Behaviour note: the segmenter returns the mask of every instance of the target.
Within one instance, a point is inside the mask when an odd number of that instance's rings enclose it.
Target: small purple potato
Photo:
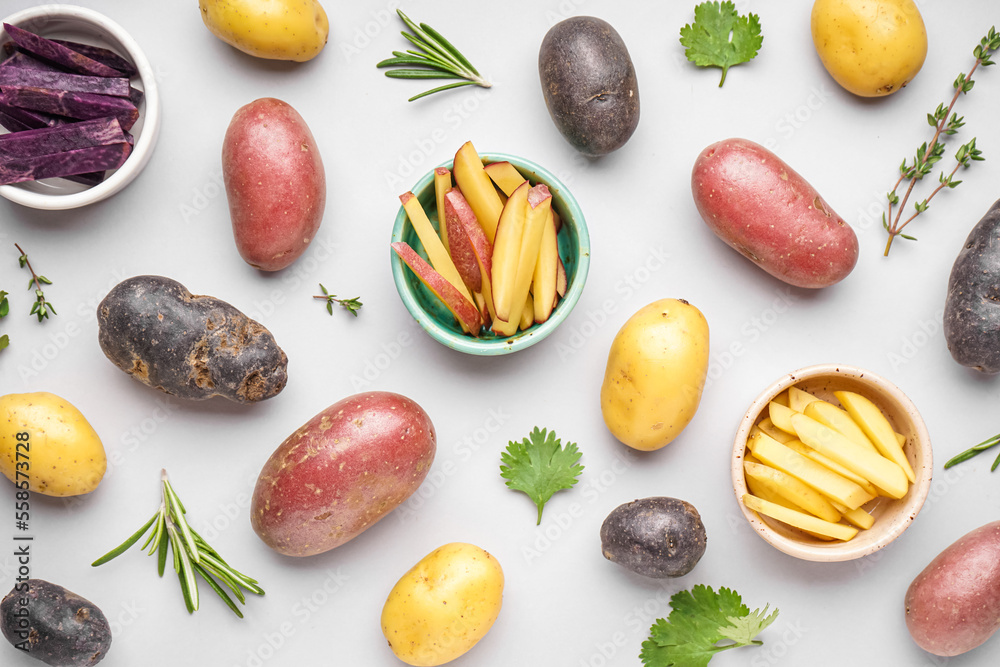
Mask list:
[[[209,296],[192,295],[182,284],[168,278],[148,275],[130,278],[116,285],[98,306],[99,342],[106,356],[121,369],[144,384],[180,398],[199,400],[220,396],[239,403],[254,403],[277,395],[287,383],[287,357],[268,330],[226,302]]]
[[[667,497],[651,497],[633,501],[619,506],[608,515],[601,527],[602,550],[605,557],[640,575],[656,578],[678,577],[687,574],[694,568],[705,552],[707,539],[704,525],[696,508],[686,501]]]
[[[112,640],[111,630],[106,617],[96,605],[58,585],[39,579],[29,579],[16,585],[0,603],[0,627],[5,637],[13,646],[26,652],[32,657],[54,667],[87,667],[98,664],[106,655]]]

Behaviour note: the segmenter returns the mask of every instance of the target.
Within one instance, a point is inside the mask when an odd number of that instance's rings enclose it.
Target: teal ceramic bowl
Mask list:
[[[415,320],[432,338],[447,347],[464,353],[485,356],[505,355],[526,348],[544,339],[564,321],[577,303],[582,293],[588,272],[590,256],[590,240],[583,213],[568,189],[551,173],[533,162],[511,155],[493,153],[481,155],[484,164],[502,161],[510,162],[532,184],[545,183],[552,194],[554,209],[563,220],[558,236],[559,253],[567,272],[567,292],[546,322],[534,325],[509,337],[502,337],[483,329],[477,338],[463,332],[460,324],[448,309],[390,249],[394,282],[404,305]],[[420,202],[432,223],[436,225],[437,211],[433,179],[434,173],[432,169],[411,190]],[[404,210],[401,206],[392,231],[392,242],[404,241],[426,259],[426,254]],[[441,165],[450,169],[453,163],[448,162]]]

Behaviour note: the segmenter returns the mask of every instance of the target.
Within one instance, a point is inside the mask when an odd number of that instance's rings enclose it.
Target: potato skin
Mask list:
[[[655,578],[679,577],[688,574],[703,556],[707,545],[707,538],[704,525],[696,508],[686,501],[668,497],[650,497],[636,500],[619,506],[610,513],[603,523],[600,532],[603,556],[640,575]]]
[[[466,653],[488,633],[500,612],[504,585],[503,571],[496,559],[480,547],[465,543],[451,543],[440,547],[423,558],[398,581],[389,594],[381,615],[382,631],[396,657],[408,664],[420,667],[432,667],[449,662]]]
[[[640,113],[639,93],[635,70],[624,41],[610,24],[596,17],[581,16],[566,19],[556,24],[547,32],[540,47],[538,65],[541,85],[547,108],[556,126],[565,138],[576,150],[589,157],[598,157],[619,149],[628,141],[638,125]]]
[[[811,30],[815,48],[824,66],[837,83],[853,94],[865,97],[885,96],[897,92],[914,78],[924,63],[928,46],[926,29],[918,9],[912,0],[815,0],[811,15]]]
[[[605,423],[613,435],[623,443],[637,450],[650,451],[664,447],[680,434],[694,416],[699,404],[707,373],[709,356],[709,331],[707,322],[701,312],[687,301],[676,299],[662,299],[641,308],[622,326],[612,343],[601,391],[601,408]]]
[[[245,53],[259,58],[304,62],[316,57],[323,49],[328,39],[329,27],[328,18],[323,8],[317,0],[199,0],[201,14],[206,27],[221,40]]]
[[[96,605],[61,586],[39,579],[29,579],[16,584],[0,603],[0,626],[6,639],[14,646],[26,648],[28,655],[55,667],[88,667],[98,663],[106,656],[112,641],[111,629],[106,617]]]
[[[292,264],[306,250],[318,231],[324,214],[326,197],[325,171],[318,147],[308,125],[297,111],[285,102],[272,98],[260,98],[238,109],[231,120],[223,141],[222,158],[223,174],[236,246],[242,258],[253,267],[265,271],[278,271]]]
[[[939,656],[955,656],[971,650],[983,644],[1000,628],[1000,520],[973,530],[945,549],[913,580],[906,593],[904,602],[906,625],[913,639],[922,649]]]
[[[971,231],[953,266],[950,276],[944,314],[944,331],[948,348],[957,363],[991,375],[1000,372],[1000,201],[998,199]]]
[[[19,469],[28,476],[28,491],[55,497],[65,497],[86,494],[96,489],[106,472],[107,462],[104,447],[97,433],[79,410],[65,399],[47,392],[0,395],[0,471],[20,488],[25,478],[16,476]],[[22,468],[27,460],[29,465],[27,469]]]
[[[229,304],[213,297],[192,295],[182,284],[169,278],[147,275],[126,279],[113,288],[98,307],[99,343],[106,356],[121,369],[144,384],[180,398],[199,400],[220,396],[238,403],[254,403],[277,395],[287,383],[287,358],[268,330]]]
[[[732,138],[708,146],[697,158],[692,173],[692,192],[695,204],[703,220],[719,238],[773,276],[793,286],[805,288],[820,288],[832,285],[845,278],[853,269],[857,261],[859,248],[855,232],[825,201],[813,187],[772,152],[749,140]]]
[[[412,494],[427,475],[436,451],[436,434],[430,418],[418,404],[405,396],[388,392],[368,392],[348,397],[320,412],[286,439],[269,458],[259,475],[252,498],[251,523],[258,536],[274,550],[285,555],[301,557],[322,553],[348,542],[378,521]]]

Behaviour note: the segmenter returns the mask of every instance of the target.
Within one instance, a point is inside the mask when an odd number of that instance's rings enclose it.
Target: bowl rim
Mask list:
[[[922,508],[929,491],[933,474],[933,454],[927,426],[912,401],[894,384],[876,373],[854,366],[842,364],[816,364],[786,374],[763,390],[750,405],[741,421],[734,440],[731,458],[731,472],[734,494],[741,512],[757,534],[774,548],[793,557],[814,562],[839,562],[857,559],[871,554],[890,544],[911,525]],[[741,495],[746,492],[743,459],[750,430],[769,401],[789,387],[809,379],[828,375],[843,376],[870,383],[901,406],[913,422],[914,446],[919,448],[924,459],[923,465],[915,470],[916,481],[911,486],[906,497],[892,502],[903,503],[902,518],[886,529],[879,539],[867,544],[854,544],[850,541],[834,545],[813,545],[792,539],[776,532],[754,512],[744,506]]]
[[[0,186],[0,196],[18,204],[32,208],[46,210],[66,210],[80,207],[103,200],[118,192],[131,182],[148,163],[159,134],[160,124],[160,99],[154,71],[143,51],[133,37],[119,24],[101,13],[86,7],[63,4],[47,4],[24,9],[5,17],[2,21],[14,25],[46,16],[56,19],[69,19],[88,23],[106,32],[121,44],[136,67],[144,95],[144,106],[142,130],[131,153],[123,165],[104,181],[83,191],[66,194],[52,194],[29,191],[14,184]],[[0,35],[5,35],[4,31],[0,27]]]
[[[546,322],[532,325],[529,329],[510,337],[485,340],[457,334],[442,327],[422,309],[412,293],[403,287],[406,283],[406,268],[390,248],[390,257],[394,283],[404,306],[425,332],[438,342],[451,349],[476,356],[499,356],[525,349],[539,342],[552,333],[568,316],[580,299],[589,270],[590,258],[590,238],[583,211],[569,189],[552,173],[531,160],[508,154],[492,152],[478,152],[483,162],[509,161],[512,165],[532,172],[557,192],[574,223],[574,227],[578,240],[575,278],[557,308]],[[415,194],[423,191],[432,184],[436,167],[452,168],[454,160],[448,160],[429,170],[410,190]],[[392,242],[402,241],[408,218],[401,205],[396,217],[392,233]]]

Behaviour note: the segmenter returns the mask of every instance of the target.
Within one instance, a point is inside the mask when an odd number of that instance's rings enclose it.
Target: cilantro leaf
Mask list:
[[[7,297],[8,293],[4,291],[0,290],[0,318],[6,317],[9,313],[9,305]]]
[[[769,606],[751,612],[736,592],[724,587],[716,593],[711,587],[696,584],[691,591],[683,590],[672,596],[670,603],[672,610],[667,619],[658,619],[651,628],[649,638],[643,643],[640,658],[646,667],[706,667],[714,655],[721,651],[753,644],[762,644],[754,638],[777,618],[778,609],[767,615]],[[725,640],[732,642],[718,645]]]
[[[685,25],[680,32],[680,43],[686,47],[685,54],[688,60],[701,67],[714,66],[722,68],[723,72],[719,87],[723,85],[730,66],[747,62],[755,57],[762,45],[761,27],[758,16],[751,13],[745,16],[739,15],[733,2],[727,0],[722,2],[704,2],[694,8],[695,20],[693,24]]]
[[[9,336],[7,335],[3,335],[1,336],[0,337],[0,350],[1,350],[9,346]]]
[[[581,456],[576,444],[568,442],[564,448],[553,432],[535,427],[528,438],[524,438],[521,442],[510,441],[505,451],[501,453],[501,476],[505,479],[508,488],[526,493],[538,507],[538,517],[536,525],[540,524],[544,505],[556,491],[572,488],[584,467],[577,463]]]

